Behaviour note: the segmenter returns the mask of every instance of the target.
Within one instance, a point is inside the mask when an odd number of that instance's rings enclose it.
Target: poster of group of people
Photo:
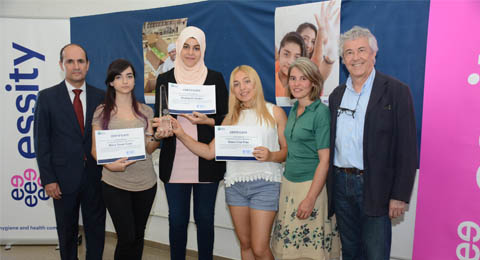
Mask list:
[[[298,57],[308,57],[317,65],[324,81],[324,88],[322,96],[322,101],[327,102],[327,97],[339,83],[339,68],[338,43],[340,32],[340,15],[341,1],[326,1],[322,2],[288,6],[276,8],[275,13],[275,88],[276,104],[283,107],[291,106],[293,103],[287,92],[287,81],[288,69],[291,63]]]
[[[279,7],[275,9],[275,100],[277,105],[284,107],[292,106],[293,100],[287,95],[287,77],[289,65],[298,57],[308,57],[318,66],[324,81],[324,87],[322,99],[326,104],[328,96],[339,83],[339,69],[338,40],[340,33],[340,15],[341,1],[325,1],[321,2]],[[155,80],[158,75],[173,68],[176,55],[175,42],[181,30],[187,26],[187,18],[148,22],[144,23],[143,31],[144,77],[144,86],[145,100],[148,105],[154,103]]]

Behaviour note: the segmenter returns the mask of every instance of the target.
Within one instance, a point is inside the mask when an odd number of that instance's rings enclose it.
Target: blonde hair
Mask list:
[[[234,79],[235,75],[239,72],[244,72],[247,76],[253,83],[255,87],[255,96],[253,101],[251,105],[251,109],[254,109],[257,115],[257,122],[261,125],[265,122],[267,126],[274,127],[276,123],[275,120],[268,110],[266,104],[264,97],[262,85],[260,78],[257,72],[251,67],[247,65],[240,65],[233,70],[230,76],[229,88],[230,90],[229,98],[228,113],[225,118],[225,124],[230,125],[234,125],[238,123],[240,116],[241,111],[243,108],[241,103],[235,96],[233,92],[234,86],[233,88]]]
[[[319,99],[322,94],[323,90],[323,85],[324,81],[320,73],[317,65],[313,63],[310,59],[304,57],[300,57],[295,60],[290,66],[288,72],[288,78],[287,83],[288,87],[287,90],[287,94],[290,98],[294,98],[291,92],[289,84],[290,82],[290,76],[292,68],[297,68],[312,84],[312,89],[309,95],[309,99],[313,101]]]

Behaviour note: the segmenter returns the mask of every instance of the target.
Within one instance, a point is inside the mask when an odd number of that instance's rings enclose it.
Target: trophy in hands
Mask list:
[[[159,95],[160,99],[159,106],[160,122],[159,129],[167,131],[172,130],[172,126],[170,118],[168,117],[169,113],[168,104],[167,90],[166,86],[162,84],[159,89]]]

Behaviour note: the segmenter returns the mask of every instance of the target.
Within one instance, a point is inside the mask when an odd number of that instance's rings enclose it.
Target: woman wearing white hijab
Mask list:
[[[214,227],[214,217],[215,203],[219,181],[223,179],[225,171],[225,163],[206,160],[191,153],[171,132],[157,128],[155,134],[156,139],[164,138],[160,156],[159,171],[160,179],[164,182],[169,209],[169,234],[171,259],[185,259],[187,236],[187,230],[190,217],[190,207],[191,195],[193,190],[194,217],[197,229],[198,256],[200,260],[213,258]],[[189,115],[184,114],[176,118],[186,132],[200,142],[209,144],[214,136],[214,125],[219,125],[227,113],[228,107],[228,95],[226,85],[221,73],[208,69],[204,63],[204,57],[206,45],[204,32],[196,27],[190,26],[183,29],[176,43],[177,56],[174,69],[158,76],[156,87],[154,126],[158,126],[160,121],[158,108],[160,100],[159,89],[161,85],[168,86],[169,82],[181,84],[208,85],[215,85],[216,93],[216,115],[207,115],[196,112]]]

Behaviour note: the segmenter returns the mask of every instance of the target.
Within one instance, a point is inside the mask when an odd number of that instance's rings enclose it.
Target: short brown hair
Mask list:
[[[323,92],[323,85],[324,81],[320,73],[317,65],[313,63],[310,59],[304,57],[300,57],[293,62],[290,66],[288,71],[287,86],[288,84],[287,90],[287,94],[290,98],[294,98],[291,93],[289,85],[291,71],[294,67],[301,71],[304,75],[312,84],[312,90],[309,96],[310,100],[318,100]]]

